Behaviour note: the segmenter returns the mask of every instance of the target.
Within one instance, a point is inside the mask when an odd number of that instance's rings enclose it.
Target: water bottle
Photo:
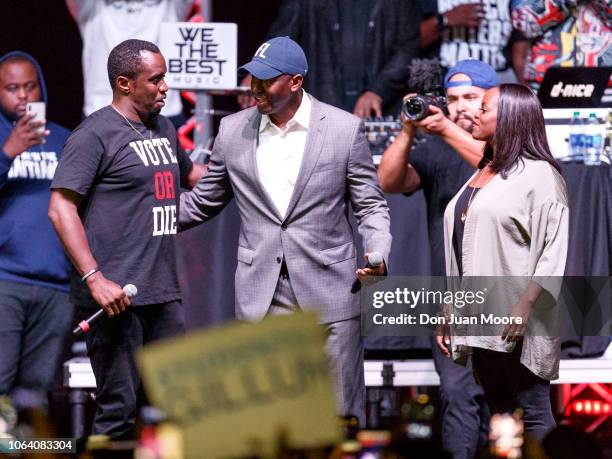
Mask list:
[[[585,128],[585,152],[584,163],[587,165],[597,165],[601,164],[601,155],[603,151],[603,130],[604,126],[598,120],[595,113],[590,113]]]
[[[584,125],[579,111],[575,111],[569,125],[569,159],[573,161],[584,161],[584,142],[585,138],[583,129]]]

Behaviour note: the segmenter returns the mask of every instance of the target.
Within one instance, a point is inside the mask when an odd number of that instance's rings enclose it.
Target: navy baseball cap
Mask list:
[[[475,86],[485,89],[489,89],[500,85],[500,81],[498,76],[494,69],[489,65],[481,61],[473,59],[468,59],[457,62],[447,73],[444,79],[444,86],[446,89],[459,86]],[[464,74],[471,79],[468,81],[455,81],[451,82],[449,81],[455,74]]]
[[[248,72],[258,79],[263,80],[274,78],[282,74],[296,75],[299,74],[305,76],[308,70],[308,65],[305,54],[301,47],[289,37],[277,37],[269,40],[264,43],[258,48],[250,62],[240,67],[239,70],[243,70]]]

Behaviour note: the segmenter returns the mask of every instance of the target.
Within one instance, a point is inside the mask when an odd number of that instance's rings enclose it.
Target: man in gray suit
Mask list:
[[[179,220],[182,230],[196,225],[215,217],[234,196],[242,219],[237,253],[238,263],[235,280],[237,318],[256,322],[268,315],[278,315],[300,310],[316,311],[328,331],[327,349],[332,361],[340,414],[355,414],[364,422],[365,395],[359,297],[354,286],[356,279],[362,280],[386,274],[385,265],[357,269],[355,245],[348,217],[348,206],[350,201],[362,236],[366,255],[377,251],[387,260],[391,243],[389,211],[380,187],[359,118],[317,100],[303,91],[302,85],[308,66],[303,50],[289,37],[277,37],[261,45],[250,62],[242,68],[252,74],[251,87],[258,105],[223,119],[211,155],[208,172],[191,192],[182,193]]]

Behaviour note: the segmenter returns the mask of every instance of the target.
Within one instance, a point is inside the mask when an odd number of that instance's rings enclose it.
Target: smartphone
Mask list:
[[[39,121],[46,122],[46,106],[45,102],[28,102],[26,105],[26,115],[34,115],[33,122],[41,122]],[[45,128],[43,124],[37,131],[44,134]]]

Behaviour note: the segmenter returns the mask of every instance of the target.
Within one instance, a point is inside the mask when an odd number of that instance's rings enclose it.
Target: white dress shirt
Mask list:
[[[259,127],[259,138],[256,153],[257,166],[260,182],[274,203],[281,216],[285,216],[297,179],[301,164],[308,132],[311,109],[311,102],[308,95],[304,90],[301,104],[294,116],[286,125],[286,129],[282,130],[271,121],[268,115],[262,115]]]

